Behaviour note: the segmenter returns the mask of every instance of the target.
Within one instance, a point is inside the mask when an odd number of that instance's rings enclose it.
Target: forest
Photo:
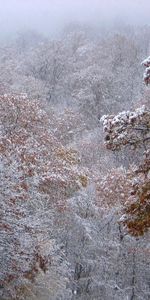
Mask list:
[[[150,25],[117,23],[113,25],[96,27],[84,22],[71,22],[66,24],[56,38],[32,29],[22,30],[8,38],[0,37],[0,192],[0,300],[150,300],[150,147],[150,29]]]

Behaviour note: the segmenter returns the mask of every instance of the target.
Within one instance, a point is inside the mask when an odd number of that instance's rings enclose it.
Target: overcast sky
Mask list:
[[[0,26],[1,32],[19,31],[23,29],[35,29],[43,31],[52,32],[58,32],[66,23],[78,21],[83,22],[89,22],[94,25],[98,25],[103,22],[114,22],[118,18],[128,23],[139,24],[149,24],[150,22],[149,11],[150,13],[150,0],[0,0]]]

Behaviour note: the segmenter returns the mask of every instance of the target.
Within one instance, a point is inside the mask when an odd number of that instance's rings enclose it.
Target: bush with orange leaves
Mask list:
[[[12,96],[8,95],[0,96],[0,155],[1,179],[0,184],[1,192],[0,201],[1,205],[0,210],[0,228],[1,232],[0,245],[0,253],[1,257],[0,268],[0,299],[22,299],[20,294],[17,296],[19,290],[30,281],[33,281],[40,270],[46,272],[52,262],[54,253],[53,248],[53,254],[49,251],[43,252],[41,245],[50,240],[54,218],[55,211],[64,212],[66,205],[66,199],[71,196],[77,190],[82,187],[82,173],[77,163],[76,153],[63,147],[51,132],[50,127],[50,122],[45,112],[37,101],[30,101],[25,94]]]

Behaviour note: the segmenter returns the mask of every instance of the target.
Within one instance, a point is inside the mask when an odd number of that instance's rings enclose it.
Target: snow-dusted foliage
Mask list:
[[[150,84],[150,56],[146,58],[142,63],[142,66],[143,64],[146,68],[143,76],[144,81],[146,85]]]
[[[148,57],[144,60],[143,59],[142,65],[144,65],[146,67],[150,67],[150,56]]]
[[[56,258],[57,248],[50,247],[52,231],[53,229],[52,225],[57,214],[56,212],[61,212],[65,210],[65,199],[70,196],[83,185],[85,186],[86,178],[77,168],[77,162],[76,153],[70,150],[66,150],[57,140],[50,130],[48,117],[37,101],[31,101],[24,95],[5,95],[0,97],[0,113],[1,125],[0,129],[1,179],[1,207],[0,211],[1,221],[1,233],[0,246],[1,256],[0,277],[1,295],[6,299],[15,299],[17,292],[20,300],[22,296],[21,291],[28,285],[28,281],[33,281],[41,269],[45,273]]]
[[[142,147],[143,151],[143,160],[139,166],[133,168],[129,171],[127,175],[127,179],[130,178],[132,184],[132,188],[130,190],[130,196],[126,197],[125,210],[125,215],[123,219],[122,218],[124,224],[132,235],[142,235],[149,229],[150,225],[150,215],[149,211],[150,207],[150,180],[149,176],[150,168],[150,161],[148,147],[149,149],[150,135],[150,111],[143,106],[141,108],[137,109],[133,112],[124,112],[120,113],[116,116],[103,116],[101,119],[103,126],[105,134],[105,144],[108,149],[113,150],[120,150],[123,146],[128,145],[132,146],[134,149],[138,147]]]
[[[119,169],[111,169],[109,173],[96,179],[96,202],[99,207],[103,207],[107,209],[115,207],[118,207],[118,210],[123,207],[126,201],[129,197],[130,195],[130,191],[132,187],[131,179],[127,177],[127,173],[126,170],[122,168],[117,168]]]
[[[150,28],[129,26],[106,32],[99,28],[98,32],[93,28],[70,24],[59,38],[53,41],[33,32],[23,32],[14,40],[10,40],[5,44],[1,44],[0,51],[0,165],[1,172],[0,185],[1,192],[0,201],[0,300],[113,300],[128,299],[149,300],[149,265],[150,261],[149,240],[149,154],[148,150],[149,138],[149,108],[150,97],[149,88],[143,96],[144,86],[141,79],[141,67],[139,63],[148,51],[150,34]],[[106,135],[105,146],[103,142],[102,126],[99,121],[103,114],[112,114],[102,118]],[[147,61],[145,67],[150,67]],[[106,148],[113,150],[106,152]]]
[[[118,33],[103,39],[93,39],[82,30],[74,30],[74,32],[67,33],[58,40],[52,41],[43,38],[32,32],[22,33],[14,43],[10,43],[9,47],[6,45],[0,49],[0,60],[1,74],[0,83],[2,87],[0,85],[0,93],[11,91],[19,93],[24,92],[28,93],[29,97],[47,101],[51,105],[57,104],[60,106],[66,104],[71,107],[74,107],[85,115],[92,125],[98,123],[98,119],[102,114],[121,110],[123,105],[126,103],[126,108],[140,94],[143,87],[140,81],[140,66],[136,62],[141,59],[140,49],[134,39],[134,37],[130,38],[125,34],[123,35]]]
[[[115,150],[119,150],[123,145],[127,145],[128,144],[134,147],[141,146],[147,144],[150,140],[150,111],[144,106],[141,107],[132,112],[130,111],[126,111],[122,112],[115,116],[113,115],[104,115],[101,119],[102,124],[103,122],[103,127],[105,134],[105,142],[107,149]]]
[[[144,154],[144,158],[142,163],[137,167],[130,171],[129,176],[131,177],[132,187],[130,196],[127,200],[124,211],[125,215],[124,216],[123,223],[127,228],[130,234],[134,235],[135,236],[140,236],[142,235],[150,229],[150,175],[150,152],[146,151]]]

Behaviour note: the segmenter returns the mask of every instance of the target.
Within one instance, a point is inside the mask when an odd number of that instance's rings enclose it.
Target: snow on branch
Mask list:
[[[143,106],[131,112],[130,111],[126,111],[122,112],[115,116],[113,115],[106,115],[101,118],[101,122],[103,123],[103,129],[105,133],[105,144],[107,148],[107,149],[114,150],[120,150],[122,146],[124,146],[128,144],[134,147],[148,143],[150,140],[150,111],[145,108],[147,107]]]
[[[149,145],[150,139],[150,111],[144,106],[142,106],[134,111],[126,111],[122,112],[117,115],[105,115],[100,119],[103,125],[103,129],[105,133],[105,142],[106,148],[113,151],[118,150],[127,145],[131,146],[134,149],[139,147],[143,147],[143,159],[140,165],[130,167],[127,174],[126,181],[130,181],[131,187],[129,189],[130,197],[127,196],[123,211],[123,217],[121,217],[120,221],[125,227],[130,234],[134,236],[141,236],[150,229],[150,224],[150,157]],[[150,57],[143,62],[144,66],[147,66],[147,70],[150,70]],[[116,193],[119,198],[120,200],[120,195]],[[110,186],[107,179],[108,185],[110,189]],[[126,185],[124,183],[124,190]],[[150,75],[148,79],[150,81]]]
[[[142,63],[142,65],[146,67],[143,77],[144,81],[146,85],[150,84],[150,56],[146,58]]]
[[[142,61],[142,65],[144,65],[146,67],[150,67],[150,56],[148,57],[144,60]]]

